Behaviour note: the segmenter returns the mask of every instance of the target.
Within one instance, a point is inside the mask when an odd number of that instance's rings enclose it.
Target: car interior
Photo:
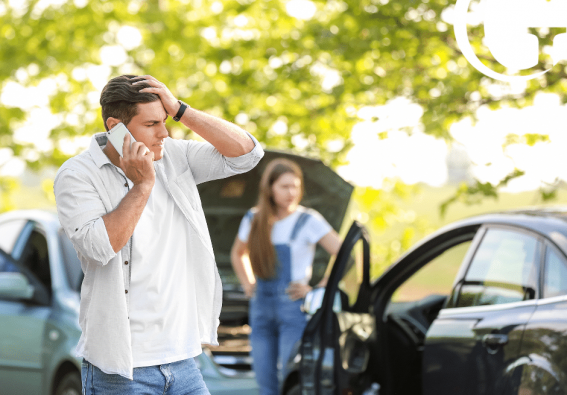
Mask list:
[[[420,394],[422,390],[421,383],[422,360],[425,336],[429,327],[447,300],[448,295],[430,295],[416,302],[398,303],[391,303],[387,317],[387,339],[389,346],[389,361],[392,367],[391,372],[396,390],[392,393],[401,394]]]

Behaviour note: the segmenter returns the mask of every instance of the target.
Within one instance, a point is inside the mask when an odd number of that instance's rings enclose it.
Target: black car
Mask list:
[[[295,354],[288,361],[288,373],[282,389],[282,394],[323,395],[340,395],[370,393],[385,395],[562,394],[567,393],[567,209],[535,209],[478,216],[451,224],[417,244],[388,269],[375,282],[370,281],[370,247],[366,229],[357,223],[353,224],[336,259],[327,288],[315,290],[306,298],[305,309],[313,314]]]

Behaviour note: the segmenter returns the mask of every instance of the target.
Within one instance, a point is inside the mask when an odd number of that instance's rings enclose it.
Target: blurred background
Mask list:
[[[367,225],[372,234],[373,276],[377,275],[416,240],[447,222],[481,212],[562,203],[566,196],[563,180],[567,180],[565,69],[561,62],[538,79],[514,84],[497,82],[477,72],[462,55],[455,41],[452,25],[454,4],[446,0],[335,0],[321,1],[299,0],[105,0],[0,0],[0,213],[19,208],[54,208],[53,178],[59,166],[70,157],[86,149],[92,134],[103,130],[99,103],[100,91],[109,79],[120,74],[151,74],[168,86],[175,96],[195,107],[239,124],[257,137],[264,147],[320,159],[356,187],[344,226],[356,219]],[[473,1],[469,14],[469,38],[479,58],[493,69],[504,72],[483,43],[482,4]],[[527,72],[550,67],[549,51],[556,29],[535,28],[531,31],[540,38],[540,64]],[[200,138],[191,132],[168,119],[169,134],[175,138]]]

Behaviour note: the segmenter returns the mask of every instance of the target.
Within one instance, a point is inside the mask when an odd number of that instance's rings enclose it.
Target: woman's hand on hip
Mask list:
[[[297,282],[291,282],[286,290],[286,292],[291,300],[293,301],[305,298],[308,292],[312,290],[312,287],[307,284],[305,284]]]
[[[254,295],[256,284],[250,284],[250,283],[246,285],[243,285],[243,289],[245,294],[247,298],[251,299]]]

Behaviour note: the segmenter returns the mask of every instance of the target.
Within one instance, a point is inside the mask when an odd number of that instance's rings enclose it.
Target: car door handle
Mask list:
[[[502,346],[508,343],[508,336],[503,334],[487,334],[483,336],[482,341],[484,345],[491,347],[495,347]]]

